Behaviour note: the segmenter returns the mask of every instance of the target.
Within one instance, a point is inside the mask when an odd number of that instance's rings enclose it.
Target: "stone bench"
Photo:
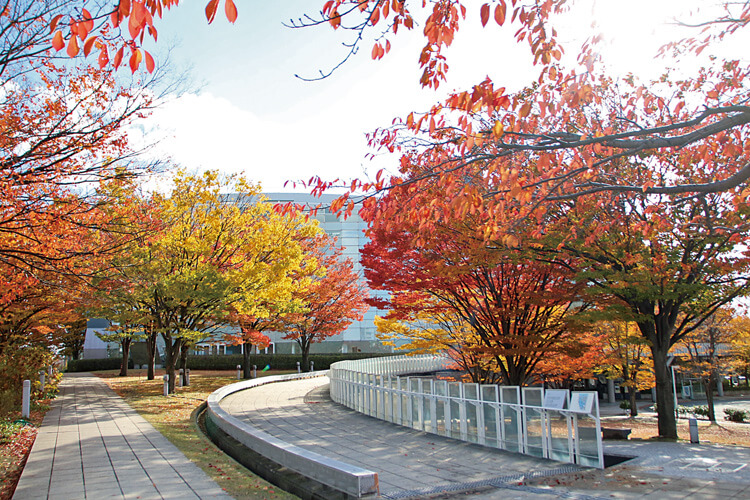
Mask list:
[[[609,428],[601,427],[602,435],[602,439],[607,440],[627,440],[631,432],[631,429],[625,428]]]

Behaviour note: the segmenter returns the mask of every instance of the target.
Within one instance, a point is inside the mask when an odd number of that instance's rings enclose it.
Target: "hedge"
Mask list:
[[[120,369],[121,367],[122,358],[120,356],[116,358],[84,359],[74,360],[69,361],[65,372],[82,372],[104,370]],[[133,362],[131,358],[129,361],[129,368],[133,368]]]
[[[233,370],[238,365],[242,365],[243,357],[240,353],[236,355],[192,355],[188,357],[187,366],[192,370]],[[267,365],[276,370],[296,370],[297,362],[301,360],[301,354],[254,354],[249,356],[249,366],[256,365],[258,370],[262,370]],[[103,359],[90,359],[72,360],[68,362],[67,372],[78,372],[119,369],[121,365],[121,358],[105,358]],[[387,353],[348,353],[346,354],[312,354],[308,357],[314,364],[315,370],[324,370],[329,368],[331,364],[339,361],[353,359],[361,359],[394,355]],[[129,368],[133,367],[132,358],[129,362]]]
[[[188,357],[187,367],[193,370],[225,370],[236,369],[236,365],[242,365],[244,357],[240,354],[235,355],[193,355]],[[276,370],[296,370],[297,364],[301,359],[301,354],[253,354],[248,357],[250,366],[255,365],[259,371],[267,365]],[[342,360],[371,358],[392,355],[381,353],[349,353],[345,354],[310,354],[309,358],[314,364],[315,370],[324,370],[329,368],[331,364]]]

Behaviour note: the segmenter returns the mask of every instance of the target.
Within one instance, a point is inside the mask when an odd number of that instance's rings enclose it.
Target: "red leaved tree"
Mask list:
[[[282,338],[296,341],[302,353],[302,366],[305,371],[309,371],[309,354],[312,344],[321,342],[332,336],[340,334],[355,320],[361,320],[368,307],[365,301],[369,294],[354,269],[354,264],[350,259],[341,257],[343,250],[329,237],[321,235],[307,240],[304,245],[307,254],[303,264],[304,268],[298,277],[298,289],[294,295],[301,308],[299,312],[285,314],[280,317],[280,328],[287,334]]]

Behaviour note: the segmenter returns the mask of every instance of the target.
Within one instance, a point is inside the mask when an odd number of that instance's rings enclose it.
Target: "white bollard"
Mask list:
[[[30,418],[30,402],[31,384],[30,380],[23,380],[22,407],[22,418]]]
[[[165,397],[169,395],[169,376],[165,374],[163,377],[163,394]]]
[[[190,386],[190,369],[187,369],[186,371],[186,375],[185,380],[186,384],[184,385],[189,386]]]
[[[182,387],[182,384],[184,371],[181,367],[181,369],[179,369],[179,372],[177,380],[177,387]]]
[[[310,371],[313,372],[314,370],[314,361],[310,361]]]
[[[301,373],[300,363],[299,361],[295,364],[297,364],[297,372],[298,374]]]
[[[237,376],[236,376],[238,380],[242,378],[241,375],[241,365],[237,365],[236,367],[237,371]]]
[[[692,418],[689,419],[689,424],[690,442],[694,444],[699,444],[699,436],[697,420],[698,419]]]
[[[255,365],[253,365],[253,370],[252,374],[253,378],[257,378],[257,366]]]

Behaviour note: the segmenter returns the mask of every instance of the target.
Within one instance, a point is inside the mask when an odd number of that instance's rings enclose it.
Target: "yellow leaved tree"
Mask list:
[[[130,246],[126,265],[119,266],[118,273],[131,291],[130,298],[146,313],[165,343],[165,365],[169,378],[169,391],[174,391],[176,362],[181,359],[184,366],[189,346],[209,335],[213,329],[230,321],[230,314],[237,313],[262,317],[268,314],[271,305],[293,300],[291,291],[296,287],[293,276],[304,256],[298,239],[301,234],[314,235],[321,231],[316,224],[296,214],[284,214],[265,202],[258,186],[239,176],[220,177],[216,171],[209,171],[200,176],[192,176],[179,171],[174,181],[174,187],[168,195],[154,195],[152,207],[159,226],[150,236]]]

